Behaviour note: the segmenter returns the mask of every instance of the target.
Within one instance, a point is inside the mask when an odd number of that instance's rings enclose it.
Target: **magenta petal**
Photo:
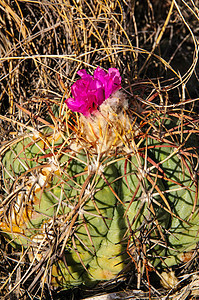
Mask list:
[[[102,69],[100,67],[96,67],[98,68],[94,71],[94,79],[98,79],[102,84],[104,84],[106,80],[105,78],[107,74],[107,72],[106,72]]]
[[[108,72],[109,76],[114,77],[118,77],[120,81],[121,84],[121,78],[119,70],[115,68],[109,68]]]
[[[73,98],[68,98],[70,99],[66,99],[70,101],[66,101],[68,108],[75,112],[77,112],[81,113],[86,116],[88,116],[90,114],[90,110],[88,106],[83,102],[82,103],[78,102],[75,102]],[[69,100],[72,99],[71,101]]]
[[[89,94],[94,96],[93,99],[96,105],[98,106],[102,104],[105,99],[105,97],[103,85],[99,80],[95,79],[94,80],[93,79],[91,83],[90,81],[89,90]]]
[[[92,79],[92,76],[90,74],[89,75],[85,69],[82,69],[78,71],[77,74],[83,79],[87,80],[88,79]]]
[[[110,68],[108,72],[108,80],[106,81],[105,92],[105,97],[108,98],[113,93],[117,90],[121,88],[121,77],[119,71],[115,68]]]
[[[82,78],[78,80],[72,85],[71,90],[73,98],[69,98],[65,100],[69,108],[74,111],[79,112],[87,116],[88,116],[93,112],[113,93],[117,90],[121,88],[121,79],[120,74],[118,70],[114,68],[109,68],[108,73],[99,67],[94,71],[94,75],[92,76],[87,73],[85,69],[80,70],[76,73]]]
[[[81,111],[83,106],[85,106],[85,101],[77,101],[72,98],[68,98],[66,101],[68,108],[72,110],[72,111],[79,112]]]
[[[109,68],[108,73],[108,75],[105,71],[98,67],[95,71],[94,74],[94,78],[98,79],[103,84],[105,92],[105,99],[107,99],[112,93],[121,88],[121,77],[119,71],[115,68]]]

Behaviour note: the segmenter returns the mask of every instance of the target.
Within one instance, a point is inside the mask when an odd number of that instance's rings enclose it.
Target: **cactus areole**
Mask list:
[[[71,86],[72,97],[65,101],[70,111],[65,107],[66,115],[63,120],[53,118],[53,122],[38,129],[30,128],[20,136],[4,144],[1,149],[2,157],[1,162],[4,187],[4,197],[1,204],[0,226],[1,231],[14,247],[26,247],[31,264],[37,266],[43,281],[55,286],[67,288],[80,285],[91,286],[97,283],[123,276],[128,265],[133,261],[137,275],[148,266],[163,269],[183,262],[183,254],[194,250],[199,239],[198,230],[199,219],[198,208],[198,183],[197,179],[198,141],[198,131],[193,126],[194,122],[191,116],[184,116],[183,123],[177,112],[154,109],[152,105],[144,106],[141,114],[134,112],[126,96],[121,90],[121,77],[117,69],[111,68],[107,72],[98,67],[92,77],[84,70],[77,71],[80,78]],[[45,266],[43,274],[39,266]]]

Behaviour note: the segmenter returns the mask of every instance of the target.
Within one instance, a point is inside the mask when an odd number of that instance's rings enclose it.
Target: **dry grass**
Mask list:
[[[77,0],[37,1],[8,1],[0,0],[0,68],[1,72],[0,83],[0,139],[2,148],[6,141],[16,137],[30,128],[36,128],[48,122],[49,108],[61,118],[63,111],[54,111],[70,93],[70,86],[76,78],[76,72],[80,69],[85,68],[92,72],[98,66],[105,68],[116,67],[121,71],[123,82],[122,86],[131,99],[133,108],[137,110],[138,116],[140,108],[146,105],[151,105],[151,110],[165,112],[171,111],[183,117],[185,122],[184,116],[189,116],[189,123],[193,122],[196,129],[198,122],[195,116],[198,112],[199,81],[198,76],[198,47],[199,1],[169,0],[163,2],[154,0],[134,1]],[[27,299],[33,299],[34,294],[39,295],[34,299],[62,299],[77,299],[84,296],[75,291],[59,295],[36,284],[40,274],[35,278],[31,277],[35,270],[27,264],[26,250],[13,250],[2,237],[1,244],[0,287],[0,295],[13,299],[23,297]],[[194,299],[199,292],[194,290],[197,286],[197,277],[192,276],[198,269],[198,253],[193,258],[191,266],[187,266],[186,272],[181,271],[181,286],[185,287],[176,294],[172,289],[169,293],[158,287],[149,287],[154,298],[177,299]],[[116,289],[136,287],[134,278],[130,274],[129,285],[123,282],[116,284]],[[146,278],[140,278],[140,283],[144,290],[149,288]],[[99,287],[107,291],[113,287],[113,285]],[[31,289],[27,291],[33,281]],[[95,289],[94,294],[100,291]]]

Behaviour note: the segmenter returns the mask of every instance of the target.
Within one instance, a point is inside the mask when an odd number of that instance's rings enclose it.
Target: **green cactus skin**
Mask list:
[[[21,176],[21,179],[16,183],[23,188],[18,188],[23,195],[26,191],[26,197],[23,196],[27,202],[24,208],[15,212],[15,214],[21,214],[22,218],[18,222],[13,218],[13,228],[9,230],[9,224],[0,223],[5,233],[13,239],[13,245],[31,246],[32,240],[35,242],[40,241],[44,235],[44,225],[56,218],[60,221],[59,227],[63,226],[65,231],[69,229],[64,222],[68,218],[69,226],[77,213],[74,226],[70,230],[75,233],[73,239],[69,238],[64,250],[65,260],[68,268],[61,261],[56,268],[56,263],[53,267],[54,272],[54,284],[60,284],[65,286],[78,285],[85,282],[88,284],[102,280],[113,279],[122,269],[124,264],[123,262],[127,256],[120,253],[125,249],[119,242],[126,229],[124,221],[120,220],[122,204],[117,205],[117,199],[113,192],[114,190],[117,195],[117,183],[113,181],[119,176],[116,167],[112,164],[104,168],[103,173],[103,177],[95,173],[90,175],[84,170],[87,168],[86,157],[83,153],[73,157],[72,158],[68,151],[60,151],[58,160],[61,171],[54,166],[49,174],[45,178],[44,173],[49,167],[49,151],[45,149],[53,144],[53,151],[57,152],[58,147],[66,147],[61,134],[55,144],[53,137],[53,132],[46,137],[37,138],[28,136],[21,138],[20,141],[12,144],[12,148],[5,152],[3,160],[3,170],[5,186],[8,190],[8,187],[15,183],[14,179]],[[38,182],[34,180],[42,174],[46,181],[43,186],[34,188],[34,184],[32,182],[32,189],[21,183],[29,179],[34,170],[36,171],[33,182]],[[82,189],[86,181],[85,190]],[[59,275],[60,271],[62,275],[60,280]]]
[[[164,124],[167,125],[167,131],[166,137],[163,137],[166,143],[159,142],[154,139],[149,139],[148,142],[149,156],[155,160],[161,169],[159,172],[160,177],[162,177],[161,181],[164,185],[163,192],[171,208],[170,217],[170,223],[168,229],[168,245],[164,262],[165,266],[170,267],[183,262],[182,255],[185,252],[193,250],[196,246],[199,240],[198,231],[199,220],[198,209],[198,181],[196,173],[194,169],[197,164],[198,156],[198,148],[195,149],[198,144],[198,132],[194,134],[190,134],[191,130],[186,126],[183,128],[184,132],[179,129],[179,120],[176,121],[168,116]],[[179,142],[181,136],[183,136],[183,143]],[[172,134],[168,134],[169,131]]]
[[[158,128],[161,123],[163,129],[160,136],[148,133],[135,137],[128,152],[121,151],[117,154],[101,155],[94,154],[83,147],[79,150],[71,150],[70,145],[73,138],[65,136],[61,131],[56,132],[50,129],[43,129],[40,134],[29,133],[9,143],[3,150],[2,166],[5,191],[8,195],[2,204],[7,205],[7,210],[2,210],[0,226],[5,235],[12,240],[12,245],[30,247],[39,260],[42,256],[42,250],[52,247],[59,257],[50,264],[52,277],[51,281],[52,285],[67,287],[83,284],[90,286],[100,281],[112,279],[120,273],[128,262],[128,254],[132,247],[137,247],[131,239],[132,235],[141,241],[141,232],[144,228],[148,242],[147,259],[152,266],[171,266],[177,264],[180,260],[179,256],[182,252],[194,248],[199,239],[198,230],[198,204],[196,203],[192,217],[192,212],[197,195],[197,181],[193,183],[194,175],[193,169],[196,164],[197,154],[190,150],[189,144],[192,143],[187,133],[183,137],[184,143],[179,143],[180,130],[176,129],[176,133],[172,128],[178,124],[175,118],[163,115],[153,126]]]

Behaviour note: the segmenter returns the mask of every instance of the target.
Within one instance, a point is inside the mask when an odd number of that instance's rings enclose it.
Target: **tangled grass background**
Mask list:
[[[133,101],[133,105],[139,109],[140,104],[154,98],[160,106],[176,108],[179,103],[185,103],[183,107],[192,112],[198,113],[199,85],[198,55],[199,21],[199,0],[167,0],[163,1],[151,0],[87,0],[56,0],[52,1],[0,0],[0,141],[2,145],[5,140],[11,139],[26,130],[28,125],[37,126],[41,118],[45,119],[47,109],[55,104],[62,103],[70,94],[70,87],[76,78],[77,71],[83,68],[87,69],[91,74],[98,65],[104,68],[114,67],[118,68],[122,77],[122,87],[129,95]],[[9,295],[8,299],[19,299],[32,281],[31,277],[23,283],[23,274],[28,267],[24,253],[13,250],[1,236],[0,255],[0,296]],[[87,295],[75,290],[65,294],[41,289],[37,281],[35,288],[25,295],[26,299],[33,299],[33,295],[37,294],[37,299],[78,299]],[[197,271],[197,265],[196,261],[188,271],[190,274]],[[134,284],[129,282],[118,289],[131,288]],[[193,281],[187,283],[186,288],[192,289]],[[17,285],[13,296],[8,293]],[[140,291],[139,297],[149,297]],[[188,299],[189,294],[184,294],[184,299]],[[112,288],[110,284],[105,291]],[[188,291],[182,290],[179,295]]]

